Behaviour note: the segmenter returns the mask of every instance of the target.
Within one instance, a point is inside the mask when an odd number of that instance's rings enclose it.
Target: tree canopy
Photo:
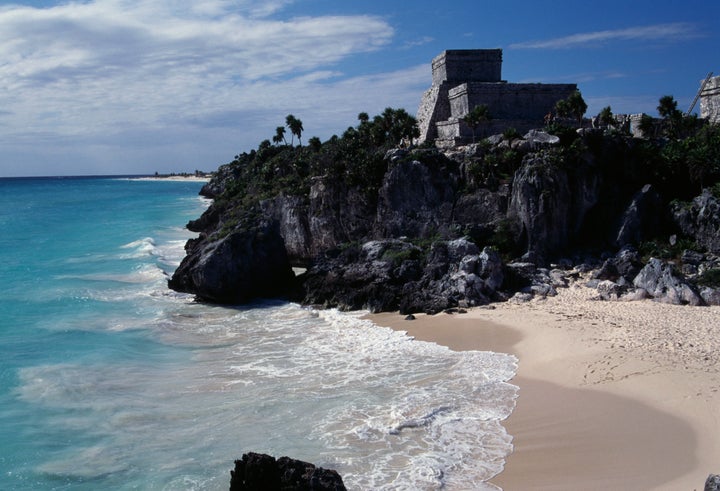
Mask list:
[[[293,145],[295,136],[298,136],[299,145],[302,146],[301,139],[302,132],[304,131],[303,125],[301,120],[297,119],[294,115],[288,114],[286,117],[286,125],[290,130],[293,137],[291,140],[291,145]]]
[[[465,123],[472,129],[473,135],[473,143],[475,142],[476,132],[477,128],[483,124],[489,122],[492,118],[488,107],[485,103],[474,107],[466,116],[462,118]]]

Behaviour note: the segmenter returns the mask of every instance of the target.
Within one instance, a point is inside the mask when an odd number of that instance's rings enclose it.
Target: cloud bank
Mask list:
[[[209,0],[198,2],[175,0],[98,0],[62,4],[47,8],[20,6],[0,7],[0,143],[20,160],[22,144],[37,146],[33,159],[49,156],[61,161],[63,151],[74,154],[84,147],[87,159],[111,165],[108,153],[124,147],[129,159],[154,158],[153,151],[169,152],[167,160],[183,158],[193,138],[196,145],[215,145],[224,139],[235,138],[236,151],[270,136],[290,111],[302,119],[307,132],[342,131],[360,110],[375,110],[361,104],[407,100],[409,90],[416,104],[419,84],[426,84],[428,77],[418,66],[402,73],[357,77],[344,73],[342,66],[354,57],[386,48],[394,38],[393,28],[382,18],[364,15],[281,18],[280,14],[287,1]],[[117,171],[100,168],[98,174]],[[0,169],[0,176],[12,173]],[[355,111],[350,120],[346,111]],[[210,162],[209,168],[222,162]],[[318,119],[311,122],[304,115]]]

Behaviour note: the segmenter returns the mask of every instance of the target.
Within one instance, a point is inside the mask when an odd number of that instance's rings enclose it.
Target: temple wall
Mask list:
[[[700,103],[700,117],[715,123],[720,123],[720,76],[717,76],[710,79],[701,94]]]
[[[424,93],[416,117],[420,134],[419,141],[431,140],[437,137],[437,131],[435,123],[449,119],[451,115],[448,94],[451,85],[446,82],[439,85],[434,85]]]
[[[433,85],[439,85],[443,82],[456,82],[460,83],[473,81],[484,82],[497,82],[501,81],[502,49],[492,49],[490,50],[446,50],[432,60]]]
[[[449,92],[449,96],[452,116],[456,118],[463,118],[474,106],[487,104],[492,120],[535,120],[542,124],[546,115],[553,110],[557,101],[565,99],[578,89],[575,84],[539,84],[497,83],[493,84],[468,82],[453,89]]]
[[[557,101],[564,99],[577,90],[576,84],[530,84],[508,83],[501,80],[502,49],[484,50],[446,50],[432,60],[432,86],[424,94],[417,113],[420,134],[415,143],[420,143],[430,140],[440,140],[459,143],[472,137],[472,131],[461,119],[475,106],[485,104],[489,109],[492,120],[483,127],[484,132],[501,132],[510,127],[523,131],[544,126],[545,115],[554,110]]]

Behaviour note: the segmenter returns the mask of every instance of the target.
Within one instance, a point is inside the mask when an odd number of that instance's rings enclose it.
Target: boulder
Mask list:
[[[300,302],[328,307],[336,307],[342,310],[369,310],[373,312],[397,310],[404,286],[408,283],[419,279],[422,273],[422,251],[415,245],[396,239],[368,241],[361,246],[352,246],[340,251],[333,251],[318,258],[302,276]]]
[[[241,459],[235,461],[235,468],[231,472],[230,491],[342,491],[346,489],[341,477],[336,471],[321,468],[309,463],[285,457],[277,459],[267,454],[248,453],[243,455]]]
[[[602,280],[597,286],[598,293],[600,298],[604,300],[617,300],[625,293],[625,289],[620,285],[612,281],[608,280]]]
[[[201,300],[227,304],[242,304],[258,298],[274,298],[287,296],[295,286],[295,276],[290,265],[283,240],[279,233],[277,225],[269,222],[264,222],[248,227],[241,226],[221,237],[188,243],[187,254],[167,284],[171,289],[182,292],[191,293]]]
[[[720,200],[706,188],[701,195],[693,199],[692,203],[674,203],[671,209],[674,222],[684,234],[693,238],[697,243],[713,253],[720,254]]]
[[[700,292],[700,294],[705,304],[715,306],[720,306],[720,289],[716,288],[707,287],[703,287]]]
[[[639,252],[631,246],[624,247],[613,257],[606,259],[601,268],[593,273],[592,278],[595,279],[617,281],[621,278],[628,282],[632,282],[643,267]]]
[[[673,265],[663,262],[656,258],[651,258],[646,265],[634,279],[633,284],[636,288],[645,290],[649,296],[658,300],[674,304],[687,304],[696,306],[705,304],[704,300],[697,291],[696,288],[689,283],[680,275],[674,271]]]
[[[560,137],[553,135],[541,130],[534,129],[527,132],[522,138],[528,143],[528,150],[534,151],[546,147],[554,146],[560,144]]]
[[[704,491],[720,491],[720,475],[715,475],[711,474],[707,479],[704,487]]]

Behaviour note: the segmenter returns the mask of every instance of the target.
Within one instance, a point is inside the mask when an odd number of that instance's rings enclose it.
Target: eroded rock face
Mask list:
[[[313,464],[285,457],[281,457],[277,460],[270,455],[254,453],[248,453],[243,455],[241,459],[235,461],[235,468],[231,472],[230,491],[342,491],[346,489],[340,475],[335,471],[317,467]]]
[[[280,194],[242,206],[221,198],[187,228],[201,234],[187,243],[187,256],[168,284],[173,289],[196,294],[200,300],[224,303],[242,303],[260,297],[286,296],[303,303],[371,311],[438,312],[449,308],[479,305],[510,297],[516,292],[537,296],[553,295],[568,282],[562,270],[544,268],[561,253],[568,257],[578,254],[609,257],[592,280],[600,287],[600,298],[643,298],[648,295],[679,303],[712,304],[719,302],[716,290],[703,286],[699,291],[693,286],[701,274],[719,264],[694,251],[685,252],[676,273],[649,269],[640,276],[641,287],[632,285],[643,266],[637,251],[628,245],[612,256],[617,247],[648,239],[666,226],[666,200],[648,185],[632,196],[642,183],[623,181],[621,171],[630,148],[621,141],[611,141],[603,152],[568,153],[573,157],[563,158],[555,136],[533,131],[521,139],[506,140],[501,134],[484,142],[442,152],[436,149],[393,149],[384,156],[388,168],[378,188],[324,176],[308,178],[305,195]],[[720,203],[708,191],[688,205],[674,205],[672,211],[677,227],[711,252],[720,250]],[[233,185],[232,167],[226,167],[204,192],[214,196]],[[524,156],[512,180],[500,172],[503,152]],[[488,244],[494,244],[517,257],[505,268]],[[295,287],[290,264],[309,268]],[[589,147],[598,135],[580,136]],[[691,280],[678,280],[680,272]]]
[[[706,189],[688,205],[673,203],[672,208],[673,219],[683,233],[694,238],[696,242],[710,251],[716,254],[720,254],[720,200],[713,196],[710,191]]]
[[[435,243],[428,254],[410,243],[395,239],[368,242],[357,248],[348,249],[334,256],[328,256],[319,261],[306,272],[303,279],[304,303],[350,310],[365,309],[373,312],[397,310],[404,314],[419,312],[436,313],[450,308],[483,305],[495,300],[504,280],[504,272],[501,258],[497,252],[489,248],[480,251],[475,244],[465,239]]]
[[[569,171],[554,164],[544,154],[532,154],[515,174],[509,210],[508,214],[520,224],[520,240],[525,242],[527,252],[533,257],[544,258],[548,254],[559,250],[571,243],[574,236],[581,228],[585,215],[600,199],[600,178],[592,169]]]
[[[661,199],[659,195],[651,185],[645,185],[633,198],[622,217],[615,242],[617,246],[636,245],[642,241],[653,237],[658,231],[661,221],[660,213],[661,208]]]
[[[415,160],[401,160],[390,169],[386,175],[378,195],[377,213],[375,227],[375,237],[427,237],[446,230],[452,222],[455,203],[460,185],[460,173],[458,164],[438,154],[428,164]]]
[[[264,222],[253,227],[236,229],[221,238],[208,242],[198,240],[190,241],[186,247],[188,254],[183,260],[168,283],[169,287],[177,291],[195,294],[200,299],[216,303],[231,304],[246,303],[257,298],[273,298],[287,296],[294,286],[295,278],[286,252],[284,242],[275,223]]]

